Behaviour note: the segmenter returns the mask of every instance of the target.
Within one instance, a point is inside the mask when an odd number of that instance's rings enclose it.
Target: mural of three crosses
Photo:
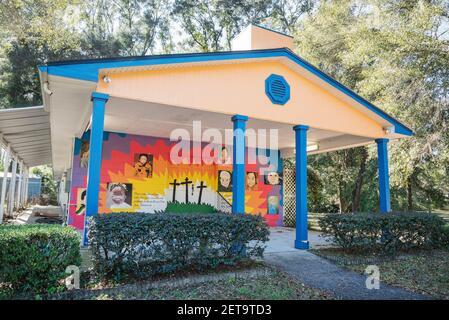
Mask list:
[[[192,197],[194,195],[195,187],[192,180],[191,182],[188,177],[186,177],[183,182],[177,182],[177,178],[172,181],[174,182],[168,183],[173,186],[172,193],[172,201],[173,203],[177,202],[176,197],[177,186],[184,185],[185,187],[185,203],[189,203],[189,185],[192,184],[191,189],[191,193]],[[197,204],[201,204],[202,203],[202,199],[203,189],[208,187],[204,184],[204,181],[200,181],[200,184],[195,188],[199,189],[198,196]]]
[[[118,212],[214,212],[228,210],[232,203],[232,164],[227,163],[223,165],[211,164],[190,164],[191,160],[178,164],[173,164],[170,159],[170,152],[175,143],[163,138],[113,133],[105,133],[103,142],[99,201],[99,213]],[[281,171],[258,175],[262,166],[258,163],[246,166],[245,214],[262,214],[270,225],[282,225],[282,176]],[[75,140],[74,157],[68,223],[77,229],[82,229],[84,224],[85,201],[87,174],[89,131],[82,138]]]

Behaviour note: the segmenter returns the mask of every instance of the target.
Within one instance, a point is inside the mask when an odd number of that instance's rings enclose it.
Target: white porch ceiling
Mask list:
[[[45,111],[43,106],[35,106],[37,107],[17,108],[13,108],[0,110],[0,132],[4,145],[10,144],[11,150],[13,154],[23,161],[25,165],[29,167],[51,163],[51,155],[50,118],[48,112]]]
[[[203,130],[210,128],[220,129],[224,134],[224,129],[232,129],[231,116],[217,113],[133,100],[111,97],[106,105],[105,124],[105,131],[169,138],[173,129],[183,128],[192,133],[193,121],[201,121]],[[58,176],[71,167],[71,163],[73,151],[73,142],[75,137],[81,137],[82,133],[89,127],[92,105],[90,97],[96,86],[94,82],[76,80],[54,76],[50,76],[47,80],[51,83],[49,88],[53,94],[44,96],[46,109],[50,111],[51,145],[51,159],[55,175]],[[312,154],[372,143],[371,139],[330,131],[310,128],[308,134],[308,144],[318,144],[318,150],[308,152]],[[293,149],[295,145],[293,124],[283,124],[265,120],[249,119],[247,126],[250,129],[278,129],[279,141],[278,147],[285,158],[293,155]],[[267,137],[266,142],[269,147],[269,141]],[[242,109],[242,114],[246,113]]]
[[[181,128],[185,129],[192,135],[193,121],[201,121],[201,126],[203,131],[210,128],[220,129],[224,138],[224,129],[232,129],[232,121],[229,115],[211,112],[201,111],[173,106],[111,97],[107,104],[105,119],[105,130],[109,131],[168,138],[173,130]],[[318,150],[310,152],[310,154],[317,153],[358,145],[367,144],[373,142],[369,138],[353,136],[331,131],[310,128],[308,132],[308,144],[319,144]],[[247,128],[256,130],[265,129],[268,135],[270,129],[278,129],[278,146],[280,150],[285,149],[285,152],[291,152],[295,145],[295,138],[293,129],[293,125],[285,124],[269,121],[253,119],[248,119]],[[265,138],[267,145],[269,147],[269,139]]]
[[[44,92],[44,101],[46,108],[50,113],[52,152],[52,157],[53,169],[56,176],[60,176],[63,172],[71,167],[71,163],[73,150],[73,143],[74,137],[80,137],[85,130],[89,123],[92,105],[90,101],[91,93],[96,89],[96,84],[88,81],[83,81],[54,76],[50,76],[41,82],[50,82],[49,88],[51,96]]]

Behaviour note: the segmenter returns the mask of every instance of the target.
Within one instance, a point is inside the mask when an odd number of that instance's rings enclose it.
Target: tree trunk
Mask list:
[[[366,147],[362,147],[361,152],[361,156],[360,165],[357,178],[356,181],[353,192],[352,207],[352,212],[356,212],[360,210],[361,191],[364,181],[364,176],[366,169],[366,164],[368,156],[368,151],[367,153]]]
[[[343,213],[344,211],[344,207],[343,209],[344,203],[342,187],[342,184],[340,180],[338,184],[339,196],[339,213]]]
[[[407,191],[408,207],[408,211],[413,211],[413,204],[412,187],[412,179],[410,175],[407,179]]]

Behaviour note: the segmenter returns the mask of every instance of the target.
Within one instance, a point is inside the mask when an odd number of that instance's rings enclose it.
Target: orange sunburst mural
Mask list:
[[[232,164],[220,165],[204,163],[201,159],[196,158],[195,164],[191,164],[194,158],[194,151],[183,156],[180,164],[174,164],[170,158],[170,152],[175,143],[167,139],[114,133],[107,133],[104,138],[99,201],[99,213],[120,212],[146,212],[151,213],[165,210],[175,201],[178,205],[217,208],[217,199],[220,188],[224,188],[220,193],[230,206],[232,202],[231,181],[232,173]],[[270,185],[266,183],[263,175],[258,175],[259,165],[253,164],[246,167],[248,178],[248,185],[245,196],[245,212],[252,214],[263,214],[270,225],[277,225],[281,220],[282,208],[274,208],[270,214],[270,203],[281,199],[280,185]],[[83,201],[81,196],[86,187],[87,168],[82,167],[81,145],[83,141],[77,140],[75,150],[73,167],[71,201],[72,205],[69,214],[69,224],[80,230],[84,223],[84,215],[80,201]],[[226,188],[220,185],[223,181],[227,182]],[[223,173],[219,176],[221,171],[227,171]]]

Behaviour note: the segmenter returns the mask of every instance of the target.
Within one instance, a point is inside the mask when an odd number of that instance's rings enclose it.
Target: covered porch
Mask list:
[[[3,170],[1,178],[0,193],[0,225],[6,217],[12,219],[16,210],[25,206],[29,199],[30,169],[32,167],[51,163],[50,115],[45,111],[43,106],[37,106],[33,107],[2,109],[0,112],[0,137],[1,159]]]
[[[312,248],[315,244],[323,242],[314,233],[309,240],[310,234],[307,229],[307,156],[314,154],[369,144],[374,142],[372,138],[300,125],[294,126],[289,124],[265,120],[250,118],[243,115],[230,115],[223,113],[204,111],[199,111],[172,105],[165,105],[111,96],[107,94],[95,92],[92,95],[92,115],[87,128],[91,132],[90,139],[90,152],[89,167],[96,170],[89,170],[87,179],[87,216],[98,214],[99,190],[102,155],[103,136],[105,132],[114,132],[166,138],[169,139],[172,132],[181,128],[191,132],[193,142],[195,137],[192,120],[200,122],[203,132],[209,128],[219,129],[225,137],[227,129],[234,129],[233,154],[244,153],[247,147],[248,137],[242,139],[242,129],[245,136],[248,131],[258,132],[258,130],[277,130],[278,137],[277,146],[281,159],[294,157],[296,166],[296,229],[273,229],[271,241],[274,250],[308,249],[312,240]],[[236,214],[243,213],[245,206],[245,162],[233,161],[232,212]],[[376,140],[379,152],[379,163],[381,203],[384,212],[389,212],[389,193],[388,174],[387,139]],[[62,154],[62,148],[66,148],[67,143],[55,144]],[[69,123],[60,122],[59,126],[69,129]],[[269,137],[265,136],[264,144],[270,147]],[[201,134],[198,142],[207,143],[211,142],[203,139]],[[59,110],[54,114],[64,113],[64,110]],[[73,131],[80,130],[74,126]],[[269,243],[268,251],[272,250]]]
[[[245,178],[249,159],[248,152],[254,133],[265,132],[257,137],[270,152],[274,150],[281,159],[295,157],[296,177],[296,224],[294,248],[307,250],[310,246],[307,229],[307,155],[376,143],[378,151],[380,204],[381,212],[390,212],[387,141],[412,135],[412,131],[367,101],[299,57],[287,48],[278,48],[269,43],[265,49],[210,53],[103,59],[52,63],[40,68],[45,108],[51,113],[53,163],[55,173],[61,176],[73,174],[73,151],[76,147],[74,138],[80,138],[89,130],[89,154],[86,184],[86,218],[98,214],[102,184],[102,165],[104,161],[104,135],[109,133],[128,134],[169,139],[180,130],[190,133],[189,143],[211,143],[211,137],[203,133],[209,129],[216,129],[225,137],[227,129],[231,129],[232,169],[232,214],[245,214]],[[195,123],[201,123],[200,131],[195,133]],[[270,142],[271,132],[276,132],[276,138]],[[88,228],[85,221],[84,236]]]

